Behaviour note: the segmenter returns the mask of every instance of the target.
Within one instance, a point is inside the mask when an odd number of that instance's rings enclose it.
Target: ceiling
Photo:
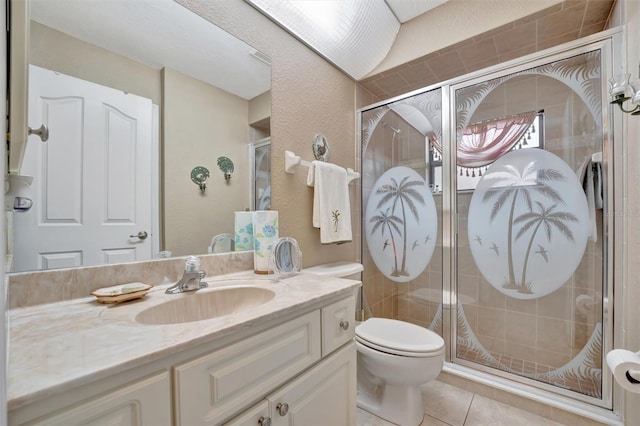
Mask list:
[[[137,61],[156,69],[168,67],[248,100],[270,89],[271,74],[269,58],[172,0],[30,0],[31,19],[39,23],[84,41]]]
[[[444,3],[449,0],[244,0],[277,24],[356,80],[365,77],[386,57],[395,40],[401,24]]]
[[[385,2],[392,11],[400,23],[404,23],[428,11],[449,1],[450,0],[385,0]]]
[[[366,77],[387,55],[402,24],[445,3],[450,0],[244,0],[352,77],[379,99],[385,99],[597,32],[604,29],[615,0],[567,0],[539,12],[379,74]],[[42,24],[158,69],[166,66],[249,100],[270,88],[270,66],[256,57],[270,61],[249,46],[172,0],[31,0],[32,19]]]

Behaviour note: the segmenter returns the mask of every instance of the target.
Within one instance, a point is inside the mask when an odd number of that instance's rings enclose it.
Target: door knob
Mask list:
[[[344,320],[340,322],[339,325],[344,331],[348,330],[349,326],[350,325],[348,321],[344,321]]]
[[[134,235],[130,235],[131,238],[138,238],[141,240],[143,240],[147,238],[148,236],[147,232],[143,231],[141,231],[137,233],[139,234]]]
[[[38,135],[40,138],[42,142],[46,142],[48,140],[49,136],[49,131],[47,127],[43,124],[37,129],[33,129],[30,127],[28,127],[28,135]]]

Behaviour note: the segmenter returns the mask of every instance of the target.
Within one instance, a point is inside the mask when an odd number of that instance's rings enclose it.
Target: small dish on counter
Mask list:
[[[90,294],[94,295],[99,303],[110,304],[118,303],[141,298],[154,286],[138,282],[123,284],[97,289]]]

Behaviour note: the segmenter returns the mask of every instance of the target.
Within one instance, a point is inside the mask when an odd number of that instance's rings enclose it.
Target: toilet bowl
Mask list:
[[[355,336],[357,350],[358,380],[358,406],[384,419],[402,426],[417,426],[423,421],[424,407],[420,387],[435,378],[441,371],[444,361],[444,340],[437,334],[425,328],[406,322],[383,318],[370,318],[356,327]]]
[[[385,318],[371,318],[358,324],[354,331],[357,351],[357,374],[358,388],[357,403],[359,407],[386,420],[402,426],[417,426],[423,421],[424,407],[420,387],[438,376],[443,366],[445,346],[444,340],[437,334],[427,329],[411,323]],[[344,278],[359,279],[359,274],[362,270],[362,265],[348,262],[339,262],[332,264],[321,265],[305,270],[308,272]]]

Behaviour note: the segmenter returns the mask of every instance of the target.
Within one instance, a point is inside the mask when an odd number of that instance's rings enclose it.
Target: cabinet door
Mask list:
[[[247,339],[180,365],[174,367],[175,389],[175,409],[178,425],[189,426],[219,425],[243,409],[261,399],[271,391],[320,359],[320,311],[316,310]]]
[[[172,424],[171,413],[170,384],[168,371],[158,374],[128,385],[116,390],[81,403],[73,407],[61,410],[51,415],[46,416],[28,424],[33,425],[58,425],[62,426],[77,425],[111,425],[134,426],[145,425],[149,426],[168,425]]]
[[[341,349],[325,359],[317,365],[267,398],[270,402],[272,426],[290,425],[300,426],[355,425],[356,419],[356,355],[355,342],[350,342]]]

